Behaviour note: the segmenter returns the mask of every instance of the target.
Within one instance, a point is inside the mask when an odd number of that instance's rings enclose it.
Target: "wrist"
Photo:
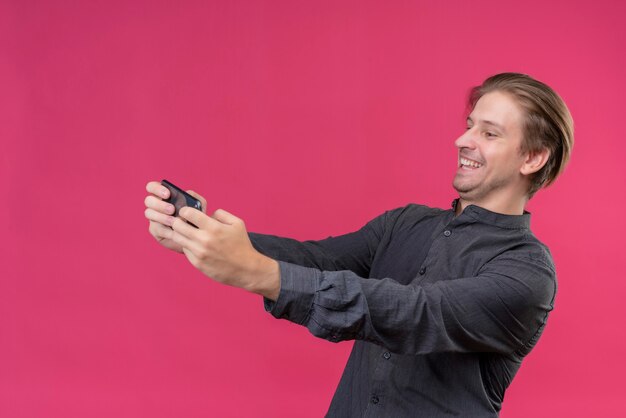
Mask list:
[[[277,261],[261,254],[257,254],[259,255],[252,264],[252,268],[249,274],[249,280],[246,280],[247,284],[245,288],[247,291],[258,294],[268,299],[275,301],[278,297],[280,290],[280,268]]]

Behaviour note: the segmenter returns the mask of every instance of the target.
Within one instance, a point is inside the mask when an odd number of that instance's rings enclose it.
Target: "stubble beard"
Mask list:
[[[456,175],[453,181],[453,188],[459,193],[459,197],[466,201],[477,202],[482,200],[492,193],[502,188],[508,183],[508,179],[504,177],[497,178],[489,181],[480,181],[472,183],[470,182],[465,182]]]

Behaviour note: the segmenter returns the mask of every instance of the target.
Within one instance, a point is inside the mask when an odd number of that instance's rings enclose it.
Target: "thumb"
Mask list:
[[[228,224],[230,225],[239,222],[243,221],[242,220],[234,215],[222,209],[218,209],[210,216],[213,218],[222,223]]]

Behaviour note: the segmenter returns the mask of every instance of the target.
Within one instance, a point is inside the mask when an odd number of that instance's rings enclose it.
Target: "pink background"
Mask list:
[[[352,344],[318,341],[302,328],[264,313],[260,298],[210,281],[179,256],[160,248],[148,233],[143,208],[145,182],[164,177],[207,196],[210,212],[221,207],[244,219],[249,230],[305,239],[317,239],[352,231],[385,210],[414,202],[447,207],[455,195],[451,186],[456,160],[453,141],[464,130],[464,101],[468,89],[496,71],[525,72],[553,86],[568,103],[576,122],[576,145],[569,170],[549,191],[539,192],[530,204],[535,234],[552,248],[561,287],[546,332],[508,391],[501,417],[611,417],[623,414],[626,365],[624,254],[624,127],[626,7],[622,1],[445,1],[73,1],[57,2],[5,0],[0,3],[0,172],[2,232],[0,242],[0,413],[1,417],[320,417],[326,410]]]

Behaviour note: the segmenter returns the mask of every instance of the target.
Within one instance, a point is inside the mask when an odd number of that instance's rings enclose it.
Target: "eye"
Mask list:
[[[495,137],[498,136],[494,133],[490,132],[486,132],[485,135],[488,137]]]

